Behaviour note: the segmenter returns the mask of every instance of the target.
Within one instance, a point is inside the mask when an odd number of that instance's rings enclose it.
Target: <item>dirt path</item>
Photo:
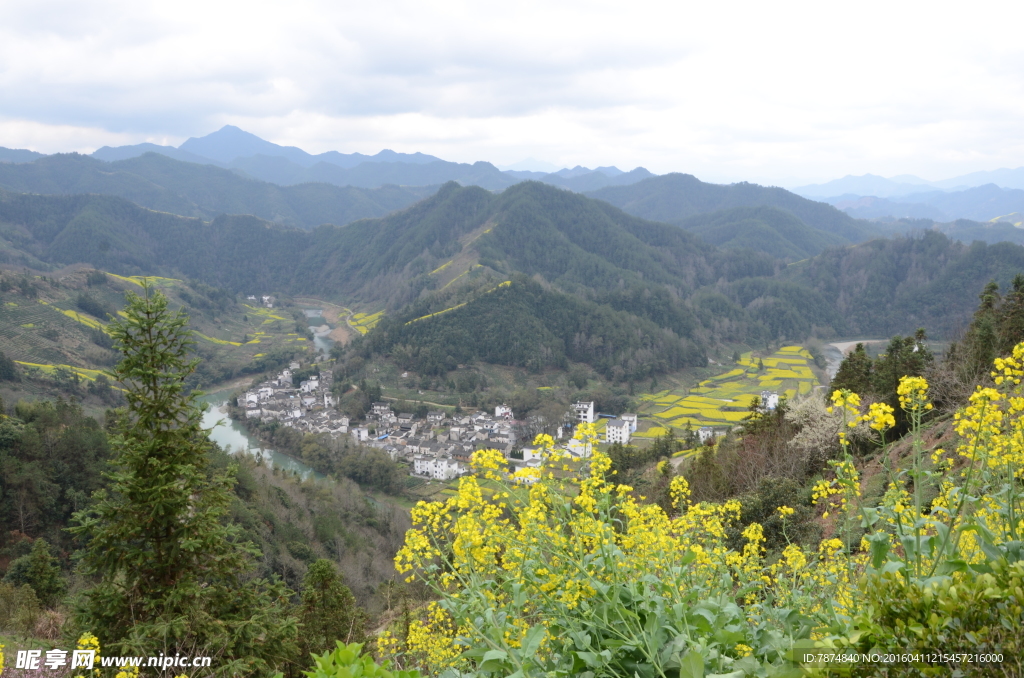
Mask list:
[[[214,385],[204,389],[204,393],[211,394],[227,391],[235,391],[243,388],[247,388],[252,384],[254,377],[245,377]]]
[[[339,325],[326,336],[339,344],[344,345],[348,343],[352,339],[354,330],[353,331],[346,321],[346,325]]]

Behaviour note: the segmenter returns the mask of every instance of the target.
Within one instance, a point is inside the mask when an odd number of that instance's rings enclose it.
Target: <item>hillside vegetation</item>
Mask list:
[[[236,172],[211,165],[184,162],[153,152],[138,157],[112,162],[107,162],[76,154],[59,154],[41,158],[31,163],[0,163],[0,187],[17,192],[60,195],[97,194],[117,196],[154,210],[208,220],[223,214],[251,214],[266,220],[290,226],[308,228],[327,223],[342,225],[363,218],[379,217],[411,204],[436,190],[430,187],[410,189],[392,185],[373,188],[340,187],[328,183],[290,182],[298,185],[281,186],[241,176]]]
[[[810,227],[790,212],[776,207],[763,206],[759,207],[741,207],[688,217],[677,222],[681,227],[697,235],[707,242],[722,248],[735,249],[750,249],[769,254],[777,258],[793,261],[814,256],[831,247],[840,247],[851,243],[846,238],[821,229]]]
[[[250,216],[221,216],[210,222],[148,210],[112,196],[52,196],[0,193],[0,256],[9,264],[44,268],[79,262],[123,275],[155,274],[192,279],[236,293],[301,294],[333,299],[377,320],[379,311],[395,319],[353,350],[392,352],[398,345],[420,344],[417,369],[435,370],[478,358],[509,365],[559,365],[582,356],[605,375],[630,379],[694,362],[717,342],[801,341],[806,337],[909,332],[924,324],[943,337],[969,316],[976,290],[993,278],[1004,285],[1024,262],[1024,250],[1012,244],[963,246],[936,232],[833,249],[789,267],[768,253],[730,247],[744,241],[738,230],[722,250],[680,227],[635,218],[608,204],[535,182],[522,182],[498,194],[450,183],[428,198],[385,218],[306,230],[285,228]],[[516,308],[517,346],[505,341],[480,343],[440,328],[469,327],[494,313],[486,291],[519,276],[532,278],[542,289]],[[803,242],[806,232],[794,218],[775,208],[740,208],[728,219],[770,224],[780,247]],[[543,309],[574,308],[580,317],[605,319],[592,326],[571,327]],[[729,236],[712,216],[695,218],[691,225]],[[819,230],[818,245],[839,237]],[[635,328],[632,339],[612,328]],[[528,288],[519,284],[504,294],[521,294]],[[794,258],[806,252],[782,249]]]
[[[140,280],[80,267],[49,276],[33,276],[0,272],[0,335],[3,355],[14,361],[27,383],[7,383],[10,392],[33,391],[32,380],[52,381],[67,395],[99,394],[111,405],[118,400],[100,371],[109,369],[118,358],[105,328],[123,305],[126,292],[140,289]],[[214,384],[236,376],[261,372],[310,350],[306,327],[298,325],[290,310],[262,308],[253,302],[239,301],[233,294],[198,282],[167,278],[150,278],[151,282],[166,294],[174,305],[187,310],[196,342],[193,352],[204,359],[192,383]]]
[[[721,185],[702,182],[691,175],[673,173],[652,178],[627,186],[605,188],[586,194],[591,197],[608,202],[631,214],[647,219],[676,224],[689,217],[740,207],[775,207],[790,212],[810,227],[841,237],[849,243],[861,242],[880,233],[867,222],[857,220],[828,204],[812,201],[778,187],[765,187],[744,182],[728,185]]]
[[[819,290],[844,320],[842,332],[850,336],[891,336],[898,333],[908,333],[919,327],[928,327],[933,336],[949,336],[966,324],[976,304],[977,296],[987,282],[994,279],[1003,288],[1024,268],[1024,248],[1008,243],[989,245],[979,241],[969,245],[953,241],[937,231],[926,231],[915,237],[877,240],[849,248],[829,250],[814,258],[789,266],[780,278]]]

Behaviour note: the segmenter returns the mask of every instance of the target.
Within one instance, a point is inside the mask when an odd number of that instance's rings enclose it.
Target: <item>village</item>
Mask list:
[[[348,436],[357,444],[384,450],[392,459],[408,463],[411,476],[446,481],[470,473],[470,457],[478,449],[497,449],[502,451],[513,471],[541,466],[541,451],[532,445],[533,436],[526,422],[516,420],[512,409],[506,405],[498,405],[492,413],[485,411],[451,414],[441,410],[429,411],[424,418],[418,418],[411,413],[395,412],[389,402],[374,402],[362,421],[354,421],[336,410],[336,398],[332,392],[332,374],[328,371],[312,374],[300,372],[300,363],[293,362],[274,379],[252,386],[236,400],[238,407],[244,410],[246,419],[257,419],[264,423],[276,422],[304,433],[327,434],[335,439]],[[575,426],[580,423],[594,423],[600,418],[608,418],[603,442],[628,444],[637,429],[638,415],[627,413],[615,417],[596,413],[593,402],[576,402],[556,429],[556,446],[578,460],[590,455],[590,447],[573,438]],[[306,376],[296,383],[297,374]]]

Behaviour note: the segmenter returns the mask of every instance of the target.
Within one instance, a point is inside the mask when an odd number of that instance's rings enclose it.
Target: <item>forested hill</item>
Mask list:
[[[591,197],[608,202],[635,216],[668,223],[679,224],[689,217],[740,207],[766,206],[779,208],[790,212],[810,227],[841,237],[848,243],[858,243],[881,234],[868,222],[857,220],[828,204],[811,201],[781,188],[761,186],[744,182],[728,185],[705,183],[688,174],[673,173],[647,179],[631,185],[605,188],[585,194]]]
[[[150,209],[209,220],[221,214],[250,214],[285,225],[308,228],[327,223],[343,225],[359,219],[379,217],[407,206],[434,192],[437,187],[402,188],[392,185],[374,189],[336,186],[325,183],[309,183],[290,186],[281,186],[244,177],[228,169],[176,160],[157,153],[148,153],[141,156],[114,162],[106,162],[78,154],[58,154],[19,164],[0,163],[0,187],[19,192],[62,195],[90,193],[118,196]]]
[[[680,297],[716,280],[775,274],[779,263],[767,256],[749,252],[723,252],[676,227],[636,219],[608,205],[540,183],[525,182],[496,195],[479,188],[446,184],[436,195],[384,219],[358,221],[343,227],[323,226],[311,231],[284,228],[247,216],[222,216],[209,223],[146,210],[118,198],[103,196],[51,196],[4,194],[0,199],[0,223],[12,224],[4,230],[11,243],[47,263],[86,262],[105,269],[136,274],[150,271],[177,272],[239,292],[268,287],[286,292],[340,295],[347,299],[394,309],[418,297],[423,290],[438,289],[483,267],[509,277],[515,271],[539,276],[569,291],[622,289],[635,284],[667,285]]]
[[[692,216],[678,221],[681,227],[696,234],[704,240],[719,247],[729,249],[753,249],[784,260],[795,261],[816,255],[831,247],[839,247],[850,244],[848,240],[836,234],[809,226],[790,212],[776,207],[757,206],[753,207],[740,207]]]
[[[431,346],[419,366],[464,362],[459,356],[495,359],[487,345],[467,341],[467,335],[484,336],[485,326],[505,327],[495,314],[495,298],[514,308],[520,346],[501,353],[509,364],[555,364],[584,357],[601,370],[636,375],[702,360],[702,351],[719,341],[801,340],[807,337],[908,332],[922,325],[940,336],[968,319],[980,289],[992,277],[1004,283],[1024,267],[1024,248],[1010,244],[961,246],[937,232],[831,250],[788,267],[782,260],[747,249],[719,249],[681,228],[635,218],[606,203],[536,182],[523,182],[496,195],[480,188],[446,184],[435,195],[387,217],[307,230],[285,228],[250,216],[221,216],[210,222],[147,210],[112,196],[53,196],[0,193],[0,262],[40,267],[81,262],[121,274],[161,274],[192,278],[240,293],[302,293],[331,298],[365,309],[388,311],[374,345],[391,352],[404,345]],[[799,241],[801,224],[781,211],[755,209],[750,217],[775,222],[776,231]],[[587,320],[577,327],[558,316],[567,312]],[[508,291],[499,284],[518,279]]]
[[[935,230],[927,230],[914,237],[877,240],[854,247],[830,250],[812,259],[791,265],[780,277],[821,291],[845,321],[847,335],[889,336],[923,326],[934,336],[949,336],[966,325],[977,304],[978,295],[988,281],[994,280],[1005,290],[1016,274],[1024,272],[1024,247],[1004,242],[990,245],[977,241],[969,245],[953,241]]]

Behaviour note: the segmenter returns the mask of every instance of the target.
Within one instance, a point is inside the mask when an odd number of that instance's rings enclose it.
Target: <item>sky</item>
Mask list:
[[[454,161],[511,165],[528,158],[558,166],[642,166],[656,173],[685,171],[711,182],[749,181],[786,186],[825,181],[850,174],[916,175],[929,180],[1024,164],[1024,42],[1017,39],[1024,3],[859,2],[853,3],[518,1],[513,3],[377,1],[195,2],[0,0],[0,147],[89,152],[101,146],[150,142],[174,145],[231,123],[271,141],[313,152],[421,151]]]

